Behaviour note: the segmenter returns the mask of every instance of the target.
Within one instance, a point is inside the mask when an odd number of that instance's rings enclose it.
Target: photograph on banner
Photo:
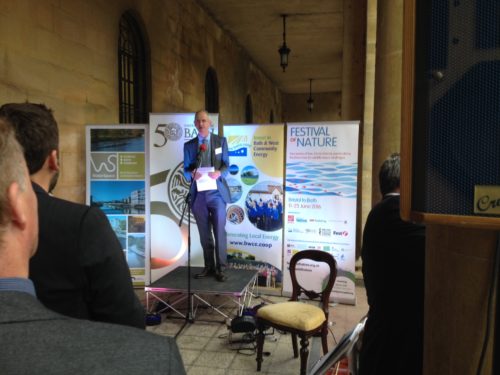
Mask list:
[[[157,280],[179,266],[187,265],[188,249],[188,210],[184,211],[187,194],[189,190],[189,184],[184,176],[183,167],[183,153],[184,143],[197,136],[198,132],[194,124],[195,113],[150,113],[150,146],[149,150],[150,176],[150,205],[151,217],[150,221],[151,243],[151,283]],[[191,255],[191,266],[204,266],[203,255],[198,230],[194,218],[191,213],[190,217]],[[209,114],[212,124],[212,130],[213,134],[218,134],[218,114]],[[178,225],[182,217],[181,227]]]
[[[258,283],[259,287],[282,290],[283,199],[284,124],[273,124],[271,125],[224,125],[224,134],[228,142],[230,161],[229,175],[227,179],[231,195],[231,202],[227,208],[227,219],[226,226],[228,246],[228,266],[237,269],[250,269],[258,271]]]
[[[143,286],[149,283],[149,260],[148,235],[146,221],[148,216],[146,188],[147,160],[147,137],[145,125],[121,125],[117,126],[89,125],[86,134],[87,144],[86,148],[87,162],[87,204],[98,207],[106,214],[123,250],[133,278],[133,286]]]
[[[107,215],[116,214],[145,214],[145,181],[117,180],[113,181],[94,180],[90,182],[90,205],[98,207]]]
[[[285,240],[284,269],[288,267],[290,260],[294,253],[307,249],[315,249],[331,253],[336,259],[338,272],[332,295],[336,302],[355,304],[355,262],[356,216],[358,161],[358,140],[359,122],[320,122],[318,123],[287,123],[286,183],[285,215]],[[313,277],[307,277],[306,287],[312,288],[321,286],[322,281],[321,272],[312,262],[304,261],[301,265],[301,272],[312,272]],[[292,286],[289,274],[284,274],[284,293],[291,293]]]
[[[142,128],[131,128],[120,124],[120,127],[115,126],[109,127],[90,127],[90,142],[91,152],[138,152],[145,153],[145,130]]]

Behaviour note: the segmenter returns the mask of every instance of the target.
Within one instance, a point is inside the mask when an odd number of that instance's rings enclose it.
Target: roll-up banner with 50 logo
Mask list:
[[[150,222],[151,234],[151,282],[154,282],[175,268],[187,263],[188,225],[187,209],[180,227],[179,222],[182,215],[189,186],[183,174],[183,147],[185,142],[197,136],[197,131],[194,125],[194,113],[176,113],[171,114],[150,114],[150,206],[151,218]],[[191,266],[203,266],[203,255],[195,220],[191,214],[191,224],[190,228],[191,238]],[[209,116],[212,121],[213,132],[217,135],[218,123],[218,114],[210,114]]]

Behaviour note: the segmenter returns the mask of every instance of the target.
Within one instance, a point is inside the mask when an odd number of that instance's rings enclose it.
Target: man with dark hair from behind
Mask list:
[[[39,240],[37,253],[30,261],[30,279],[33,280],[38,298],[49,309],[71,317],[127,325],[144,329],[145,325],[144,309],[133,289],[130,272],[124,256],[122,248],[107,218],[100,209],[59,199],[49,194],[55,186],[59,173],[58,127],[51,110],[42,104],[22,103],[12,103],[0,106],[0,117],[13,125],[17,139],[24,149],[24,153],[33,187],[38,200],[39,230]]]
[[[400,215],[400,154],[392,154],[383,164],[379,173],[380,190],[383,196],[382,201],[375,205],[368,216],[363,234],[362,255],[362,269],[369,307],[368,317],[362,342],[359,365],[359,375],[397,374],[418,375],[422,374],[424,281],[425,228],[420,225],[402,221]]]
[[[36,253],[38,237],[37,199],[34,193],[20,146],[10,125],[0,119],[0,168],[2,175],[0,182],[0,369],[1,375],[34,374],[173,374],[186,374],[176,342],[171,338],[157,335],[130,327],[75,319],[58,314],[45,308],[37,299],[32,281],[28,279],[29,259]]]

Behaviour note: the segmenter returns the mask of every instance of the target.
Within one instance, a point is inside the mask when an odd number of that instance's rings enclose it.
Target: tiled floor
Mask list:
[[[252,342],[248,343],[236,343],[242,339],[243,334],[231,334],[222,316],[208,307],[200,306],[196,312],[194,323],[188,324],[181,330],[185,322],[181,317],[177,318],[171,312],[167,317],[163,313],[161,325],[147,327],[149,331],[162,335],[175,336],[188,374],[193,375],[201,374],[206,375],[219,374],[235,375],[256,374],[256,357]],[[293,353],[290,335],[282,335],[275,331],[274,335],[266,337],[264,351],[271,354],[264,357],[260,374],[299,374],[300,360],[293,358]],[[368,309],[364,287],[358,286],[356,290],[357,302],[355,306],[337,304],[331,307],[330,314],[330,319],[333,323],[331,329],[338,341],[344,333],[353,328],[366,313]],[[310,363],[315,363],[320,356],[320,346],[319,341],[311,343]],[[285,301],[287,298],[263,295],[251,301],[253,306],[264,301]],[[227,315],[234,317],[236,308],[232,305],[221,308]],[[222,296],[214,296],[210,301],[214,306],[224,302]],[[329,335],[329,349],[333,348],[334,342],[332,335]]]

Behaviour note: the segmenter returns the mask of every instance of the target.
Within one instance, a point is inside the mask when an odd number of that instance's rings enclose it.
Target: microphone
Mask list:
[[[199,149],[196,160],[196,165],[199,166],[200,166],[203,153],[207,151],[207,145],[204,143],[202,143],[199,148]]]

